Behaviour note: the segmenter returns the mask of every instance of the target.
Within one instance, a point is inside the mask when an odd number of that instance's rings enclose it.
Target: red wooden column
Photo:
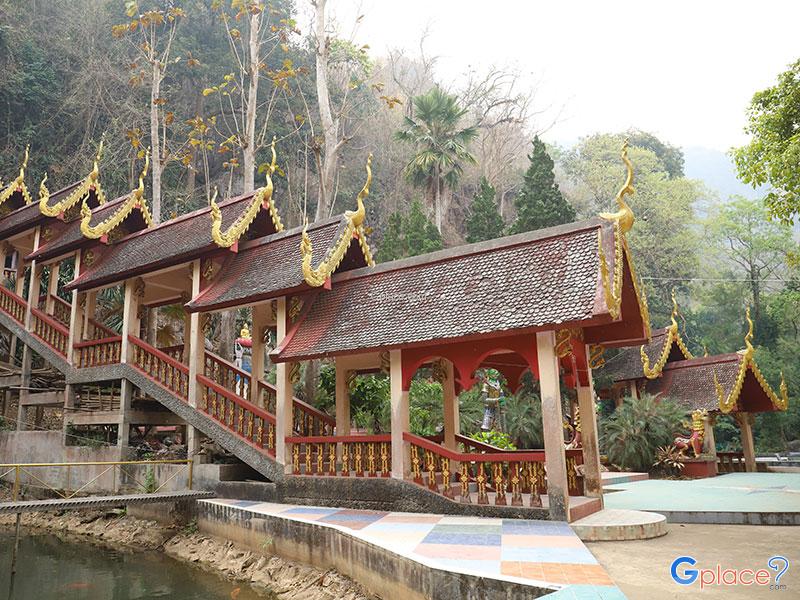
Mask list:
[[[561,405],[558,358],[555,351],[555,333],[550,331],[536,333],[537,356],[541,394],[543,430],[547,479],[547,493],[551,520],[567,521],[569,517],[569,501],[563,429],[563,417]]]

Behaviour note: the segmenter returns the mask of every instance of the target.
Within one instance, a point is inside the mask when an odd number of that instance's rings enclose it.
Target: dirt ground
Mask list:
[[[587,546],[630,600],[662,600],[691,597],[701,600],[773,598],[779,600],[800,599],[800,527],[778,526],[698,525],[669,524],[668,534],[660,538],[642,541],[586,543]],[[786,556],[790,564],[778,582],[786,589],[772,590],[767,586],[706,586],[701,590],[699,581],[685,586],[676,584],[669,573],[671,564],[677,556],[690,556],[697,560],[696,569],[715,569],[718,563],[725,569],[766,569],[771,573],[770,581],[774,582],[775,572],[767,567],[767,560],[776,555]]]

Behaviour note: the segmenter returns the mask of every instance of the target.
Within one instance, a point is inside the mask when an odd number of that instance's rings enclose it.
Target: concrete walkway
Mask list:
[[[652,511],[664,514],[670,522],[685,523],[754,524],[784,525],[800,524],[800,474],[788,473],[732,473],[711,478],[691,480],[649,480],[607,485],[604,500],[606,508]]]
[[[625,596],[613,582],[605,570],[566,523],[560,522],[369,511],[277,504],[225,499],[201,500],[201,502],[235,507],[252,513],[322,525],[384,548],[403,557],[435,569],[553,589],[545,598],[577,600],[624,600]]]

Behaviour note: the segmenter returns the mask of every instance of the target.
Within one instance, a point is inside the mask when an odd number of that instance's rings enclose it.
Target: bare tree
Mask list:
[[[127,39],[138,58],[146,62],[149,67],[150,93],[150,138],[153,158],[151,167],[153,206],[152,216],[155,223],[159,223],[161,218],[161,177],[167,157],[165,139],[161,137],[160,126],[169,124],[161,117],[161,108],[167,101],[161,95],[161,85],[167,73],[172,46],[180,19],[186,16],[181,8],[169,4],[165,9],[154,8],[141,13],[137,0],[127,0],[125,6],[130,22],[113,26],[111,31],[115,37]],[[145,74],[142,72],[131,79],[132,83],[145,83]]]

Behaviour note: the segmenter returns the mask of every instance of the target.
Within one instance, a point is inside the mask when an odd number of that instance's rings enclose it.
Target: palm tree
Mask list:
[[[436,226],[441,234],[443,218],[446,212],[446,204],[444,200],[444,187],[455,188],[463,173],[463,163],[475,164],[475,158],[467,149],[470,142],[478,136],[477,127],[459,128],[459,124],[468,110],[459,106],[457,97],[446,93],[438,87],[434,87],[427,93],[413,98],[414,116],[404,118],[403,128],[395,133],[396,139],[413,145],[416,153],[405,167],[405,175],[415,186],[427,188],[434,205]]]

